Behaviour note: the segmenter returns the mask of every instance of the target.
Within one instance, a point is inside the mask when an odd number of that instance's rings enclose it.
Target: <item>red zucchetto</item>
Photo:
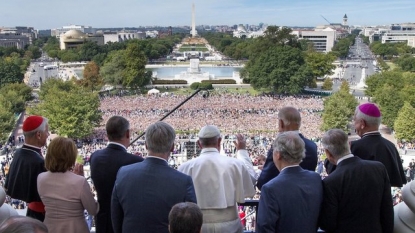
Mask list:
[[[31,116],[30,116],[24,121],[23,126],[22,128],[24,132],[28,132],[36,129],[41,125],[44,119],[43,117],[35,115]]]

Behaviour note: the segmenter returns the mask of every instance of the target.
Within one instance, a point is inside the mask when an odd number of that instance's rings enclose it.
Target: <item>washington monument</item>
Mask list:
[[[197,35],[197,33],[195,25],[195,6],[193,2],[192,7],[192,25],[191,34],[194,39]]]

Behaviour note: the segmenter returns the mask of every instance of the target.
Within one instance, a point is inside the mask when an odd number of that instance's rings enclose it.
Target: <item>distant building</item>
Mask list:
[[[33,27],[26,27],[19,26],[15,27],[4,27],[0,28],[0,47],[15,47],[19,49],[23,49],[26,45],[29,45],[33,43],[33,42],[37,37],[37,31],[34,30]]]
[[[56,29],[51,29],[51,36],[57,37],[58,38],[63,34],[71,30],[77,30],[83,33],[89,34],[93,34],[96,33],[96,29],[95,29],[90,26],[74,25],[70,25],[68,26],[63,26],[62,28]]]
[[[312,30],[302,30],[294,31],[291,33],[295,35],[300,39],[306,39],[311,42],[313,43],[314,47],[315,50],[319,52],[324,52],[326,53],[331,51],[334,45],[336,38],[336,30],[333,30],[333,29],[329,27],[325,29],[320,31]]]
[[[99,45],[103,45],[104,43],[104,36],[101,34],[87,34],[82,32],[78,30],[70,30],[60,36],[60,49],[63,50],[76,48],[83,44],[87,41],[91,41],[95,42]]]
[[[400,24],[393,24],[389,26],[385,26],[367,27],[362,30],[365,36],[369,37],[370,43],[377,41],[381,41],[381,43],[405,43],[411,47],[415,47],[415,23],[404,23]]]
[[[103,31],[104,43],[105,44],[106,44],[110,42],[121,42],[134,39],[145,39],[146,37],[146,33],[140,31],[134,32],[125,31],[117,32],[109,32],[105,31],[104,33]]]

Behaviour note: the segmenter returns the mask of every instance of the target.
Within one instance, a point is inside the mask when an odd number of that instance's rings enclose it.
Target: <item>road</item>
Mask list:
[[[364,82],[365,78],[371,75],[375,74],[375,66],[373,62],[375,60],[374,56],[367,45],[363,43],[362,39],[356,37],[355,45],[350,47],[349,54],[348,58],[342,60],[344,71],[345,72],[341,72],[340,79],[345,80],[349,82],[350,88],[355,96],[361,97],[365,96],[364,92],[364,88],[365,84]],[[333,88],[334,91],[336,91],[340,88],[341,81],[339,81],[334,83]]]
[[[29,77],[28,80],[27,84],[28,84],[34,87],[38,87],[41,82],[44,82],[49,79],[53,77],[58,77],[59,73],[59,71],[57,67],[53,68],[47,68],[58,63],[52,59],[53,58],[47,57],[46,53],[43,53],[41,58],[40,58],[35,61],[31,62],[31,63],[28,69],[27,76]]]

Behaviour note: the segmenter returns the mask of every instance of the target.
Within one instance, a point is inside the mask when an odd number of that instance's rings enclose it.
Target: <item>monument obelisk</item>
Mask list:
[[[195,26],[195,6],[193,2],[192,7],[192,27],[191,34],[194,39],[197,35],[197,32]]]

